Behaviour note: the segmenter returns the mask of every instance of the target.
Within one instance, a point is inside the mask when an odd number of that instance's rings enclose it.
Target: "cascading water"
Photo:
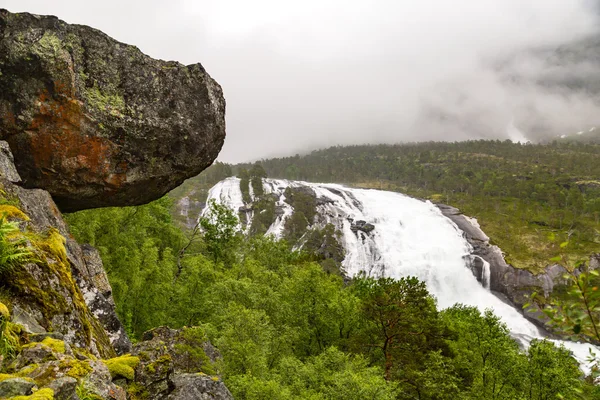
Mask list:
[[[265,179],[264,184],[265,192],[277,196],[278,217],[268,230],[268,234],[281,237],[286,218],[294,211],[285,201],[284,191],[286,187],[308,186],[316,193],[318,201],[318,224],[333,223],[342,233],[346,256],[342,266],[350,277],[362,271],[375,276],[383,275],[392,277],[415,276],[426,283],[430,292],[436,297],[440,308],[446,308],[458,303],[479,307],[482,311],[489,308],[502,318],[514,337],[525,346],[533,339],[542,337],[537,327],[522,316],[516,309],[502,301],[479,283],[467,266],[471,247],[455,224],[443,215],[433,204],[408,197],[399,193],[371,190],[353,189],[333,184],[318,184],[281,180]],[[243,204],[238,178],[228,178],[211,189],[208,197],[227,205],[237,211]],[[597,351],[592,345],[563,341],[554,341],[570,349],[586,371],[585,361],[590,349]],[[352,228],[353,222],[361,220],[373,224],[376,228],[368,234]],[[490,282],[490,265],[484,261],[482,282],[488,289]]]
[[[480,260],[482,264],[482,268],[480,280],[481,284],[486,290],[490,290],[491,288],[491,268],[490,263],[481,257],[476,255],[472,256]]]

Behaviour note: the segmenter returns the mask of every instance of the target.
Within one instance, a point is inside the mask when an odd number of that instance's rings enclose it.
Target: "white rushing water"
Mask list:
[[[439,308],[446,308],[458,303],[477,307],[482,311],[488,308],[501,318],[516,339],[526,346],[533,339],[542,337],[537,327],[527,320],[516,309],[502,301],[488,290],[490,283],[490,265],[486,261],[482,270],[484,288],[476,279],[467,264],[470,256],[471,247],[455,224],[447,218],[434,205],[398,193],[374,190],[353,189],[333,184],[321,184],[265,179],[265,192],[277,196],[278,217],[267,232],[281,238],[285,220],[294,211],[285,201],[284,191],[286,187],[308,186],[315,191],[318,201],[317,224],[333,223],[342,233],[346,256],[342,266],[350,277],[362,271],[375,276],[383,275],[396,278],[407,276],[414,276],[425,282],[429,290],[437,299]],[[209,196],[237,211],[243,204],[238,178],[228,178],[211,189]],[[555,341],[565,345],[582,364],[583,370],[589,370],[584,363],[589,354],[590,345],[571,342]],[[364,221],[374,225],[375,229],[369,234],[360,231],[352,232],[352,224],[357,221]]]

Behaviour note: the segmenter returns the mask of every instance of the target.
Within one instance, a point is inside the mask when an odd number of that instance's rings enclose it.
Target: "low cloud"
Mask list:
[[[306,0],[302,2],[222,0],[132,1],[82,1],[0,0],[0,6],[13,10],[57,15],[68,22],[92,25],[122,41],[134,44],[152,56],[189,63],[201,62],[223,86],[227,101],[228,136],[220,160],[245,161],[271,156],[292,154],[330,145],[428,140],[462,140],[472,138],[520,138],[536,140],[600,125],[597,100],[600,89],[600,40],[595,0],[469,0],[443,1],[378,0],[374,1]]]

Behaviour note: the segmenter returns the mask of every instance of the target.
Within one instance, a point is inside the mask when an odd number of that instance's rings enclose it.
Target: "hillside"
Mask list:
[[[283,178],[316,182],[334,182],[356,187],[383,189],[402,192],[412,196],[452,205],[462,210],[465,214],[478,219],[483,229],[506,254],[507,260],[515,266],[536,271],[566,255],[570,264],[600,250],[600,144],[559,141],[544,145],[518,144],[507,141],[469,141],[453,143],[430,142],[414,144],[337,147],[316,151],[306,155],[264,160],[260,162],[269,177]],[[234,173],[252,167],[248,163],[233,167]]]

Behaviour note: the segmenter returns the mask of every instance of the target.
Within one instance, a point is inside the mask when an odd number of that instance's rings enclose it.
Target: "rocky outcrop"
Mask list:
[[[187,328],[176,330],[160,327],[146,333],[143,341],[136,344],[132,354],[101,360],[78,348],[71,348],[67,342],[47,336],[40,342],[32,342],[24,346],[19,355],[4,368],[6,373],[0,374],[0,398],[31,395],[34,391],[52,394],[55,400],[102,399],[123,400],[128,399],[193,400],[197,399],[216,400],[233,400],[231,394],[219,377],[215,364],[220,359],[220,355],[204,336],[200,328]]]
[[[222,147],[225,135],[225,103],[220,86],[212,79],[200,64],[185,66],[176,62],[168,62],[152,59],[135,47],[118,42],[99,31],[85,26],[70,25],[53,16],[39,16],[26,13],[15,14],[0,9],[0,138],[7,141],[16,157],[16,166],[27,188],[44,188],[51,194],[61,210],[69,211],[106,206],[137,205],[156,199],[188,178],[196,175],[212,163]]]
[[[11,357],[0,352],[0,398],[30,395],[35,392],[59,400],[76,400],[80,397],[125,400],[129,398],[164,399],[198,399],[231,400],[232,396],[218,375],[219,354],[199,328],[186,328],[177,330],[161,327],[148,332],[133,348],[116,314],[110,286],[98,253],[93,247],[76,243],[70,236],[61,215],[47,192],[37,189],[23,189],[10,181],[18,181],[18,175],[13,175],[10,152],[0,151],[0,215],[19,223],[35,256],[26,265],[18,265],[3,275],[0,284],[4,301],[9,300],[7,304],[0,303],[0,332],[2,340],[10,339],[15,351]],[[116,357],[116,353],[132,352]],[[1,150],[6,143],[0,142]]]
[[[352,218],[348,218],[348,219],[351,224],[350,228],[352,232],[356,233],[355,234],[359,231],[369,234],[371,232],[375,229],[374,225],[363,220],[354,221]]]
[[[0,278],[0,286],[10,298],[9,308],[13,316],[13,322],[19,324],[27,334],[43,334],[51,330],[73,346],[83,349],[98,356],[107,357],[115,354],[115,348],[120,352],[129,351],[131,345],[123,328],[117,317],[109,283],[96,251],[88,246],[80,246],[70,235],[66,224],[48,192],[38,189],[25,189],[14,184],[20,180],[12,162],[12,156],[5,142],[0,143],[0,215],[18,224],[34,256],[24,265],[17,266]]]
[[[530,297],[534,292],[547,298],[557,288],[568,284],[564,277],[568,272],[563,266],[556,264],[549,265],[540,274],[534,274],[526,270],[515,268],[506,262],[500,248],[490,244],[489,238],[481,229],[475,220],[464,215],[456,208],[441,204],[436,204],[442,213],[456,224],[472,247],[471,269],[475,277],[481,282],[484,276],[483,269],[485,261],[490,265],[490,279],[489,286],[490,290],[511,303],[528,319],[544,330],[551,332],[553,327],[548,324],[549,319],[534,303],[524,311],[523,306],[530,302]],[[593,255],[590,260],[590,269],[596,269],[600,267],[600,255]]]
[[[226,400],[233,399],[232,395],[220,379],[215,365],[221,357],[217,350],[212,346],[200,328],[185,328],[181,330],[175,330],[164,327],[159,327],[145,333],[142,341],[134,346],[132,354],[140,358],[140,364],[136,369],[134,384],[139,387],[141,396],[148,394],[154,399],[186,400],[191,399],[211,399]]]

